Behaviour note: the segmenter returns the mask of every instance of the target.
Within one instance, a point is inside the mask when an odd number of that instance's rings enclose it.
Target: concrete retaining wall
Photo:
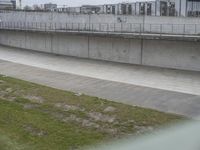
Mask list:
[[[146,40],[144,41],[143,54],[143,65],[160,66],[158,67],[174,68],[190,70],[196,70],[200,71],[200,42],[193,42],[179,41],[155,40]]]
[[[146,32],[160,33],[160,32],[164,33],[175,34],[200,34],[200,18],[184,17],[170,17],[148,16],[132,16],[122,15],[100,14],[90,14],[92,15],[84,14],[72,14],[53,12],[25,12],[7,11],[5,12],[0,12],[0,20],[4,23],[9,23],[17,25],[18,24],[30,23],[30,26],[34,26],[35,29],[36,23],[40,26],[46,26],[48,29],[52,26],[56,25],[58,29],[63,28],[69,28],[74,30],[83,29],[87,30],[92,28],[92,30],[101,31],[111,31],[116,30],[114,31],[135,32],[139,32],[144,30]],[[163,26],[159,25],[163,24]]]
[[[86,58],[103,60],[133,64],[156,66],[160,67],[180,69],[200,71],[200,42],[173,41],[133,39],[104,37],[72,35],[60,33],[46,33],[28,32],[6,31],[0,31],[0,44],[16,47],[39,51],[57,54]]]
[[[153,16],[142,16],[122,15],[102,14],[90,14],[92,15],[84,14],[72,14],[53,12],[24,12],[10,11],[6,11],[4,12],[0,12],[0,19],[5,22],[38,22],[67,23],[119,23],[119,17],[121,21],[127,23],[135,23],[156,24],[161,24],[159,23],[166,24],[200,24],[200,20],[199,18],[191,17],[173,17]]]
[[[141,40],[133,39],[114,38],[95,37],[91,37],[93,38],[90,38],[89,45],[90,49],[89,50],[89,58],[95,59],[106,60],[110,61],[127,63],[134,64],[140,64],[141,62]]]

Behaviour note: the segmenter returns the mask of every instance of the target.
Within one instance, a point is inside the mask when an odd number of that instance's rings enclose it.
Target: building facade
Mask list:
[[[150,0],[148,1],[139,1],[131,3],[108,4],[104,5],[103,6],[103,12],[107,14],[127,15],[141,15],[160,16],[200,16],[200,0]]]
[[[0,0],[0,7],[1,11],[3,9],[10,9],[8,10],[12,9],[16,9],[16,0]]]
[[[137,15],[158,16],[173,16],[196,17],[200,17],[200,0],[151,0],[143,1],[137,0],[139,1],[128,3],[109,4],[101,5],[84,5],[80,7],[58,7],[57,9],[57,5],[49,3],[44,5],[44,9],[50,11],[54,11],[70,13],[75,13],[92,14],[96,13],[99,14],[103,14],[124,15]]]
[[[47,11],[53,11],[57,9],[57,4],[47,3],[48,4],[44,4],[44,10]]]

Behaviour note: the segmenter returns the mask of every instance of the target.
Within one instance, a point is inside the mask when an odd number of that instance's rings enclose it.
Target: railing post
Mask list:
[[[132,32],[133,28],[133,24],[131,22],[130,27],[130,31],[132,34],[133,30]]]
[[[94,24],[92,22],[92,32],[94,32]]]
[[[160,36],[162,36],[162,32],[163,28],[162,30],[163,27],[161,23],[160,25]]]
[[[195,34],[197,34],[197,24],[195,24]]]
[[[42,30],[42,23],[40,21],[40,30]]]
[[[26,22],[24,22],[24,27],[23,27],[25,31],[26,29]]]
[[[101,33],[101,23],[99,23],[99,30]]]
[[[150,24],[150,33],[152,33],[152,24]]]
[[[45,33],[47,30],[47,23],[45,21]]]
[[[183,33],[185,36],[186,29],[186,25],[184,23],[183,29]]]
[[[80,32],[80,23],[78,23],[78,32]]]

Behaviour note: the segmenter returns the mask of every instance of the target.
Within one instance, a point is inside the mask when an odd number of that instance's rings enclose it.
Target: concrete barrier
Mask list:
[[[106,30],[112,31],[115,28],[116,31],[134,32],[135,31],[139,32],[143,30],[146,32],[164,33],[175,34],[200,34],[200,19],[192,17],[176,17],[142,16],[123,15],[101,14],[72,14],[53,12],[28,12],[8,11],[0,12],[0,20],[5,23],[16,23],[14,24],[20,23],[25,24],[23,23],[28,23],[32,24],[37,23],[47,24],[47,27],[50,27],[50,24],[57,24],[57,28],[66,28],[66,24],[73,27],[73,29],[79,29],[88,28],[91,24],[93,27],[89,27],[97,30],[107,31]],[[139,25],[142,25],[142,29],[141,28]],[[132,23],[133,27],[130,27]],[[78,23],[80,25],[78,28]],[[101,23],[101,27],[99,27],[100,25]],[[115,27],[113,27],[114,25],[115,23]],[[73,25],[70,24],[75,24]]]
[[[152,66],[162,67],[167,68],[182,69],[189,70],[200,71],[200,42],[190,41],[178,41],[155,39],[156,40],[140,39],[129,38],[119,37],[110,37],[106,36],[102,37],[93,35],[73,35],[65,33],[54,33],[36,32],[12,31],[0,30],[0,44],[15,47],[24,48],[28,50],[33,50],[56,54],[72,56],[84,58],[94,59],[125,63],[132,64]]]

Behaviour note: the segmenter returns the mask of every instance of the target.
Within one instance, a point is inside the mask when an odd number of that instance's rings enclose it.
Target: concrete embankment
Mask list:
[[[200,42],[194,41],[182,41],[155,39],[146,39],[119,37],[98,36],[94,35],[78,35],[63,33],[52,33],[38,32],[12,31],[0,30],[0,44],[15,47],[32,50],[40,51],[44,52],[77,57],[110,61],[117,62],[132,64],[152,66],[156,66],[160,67],[169,68],[189,70],[200,71]]]

